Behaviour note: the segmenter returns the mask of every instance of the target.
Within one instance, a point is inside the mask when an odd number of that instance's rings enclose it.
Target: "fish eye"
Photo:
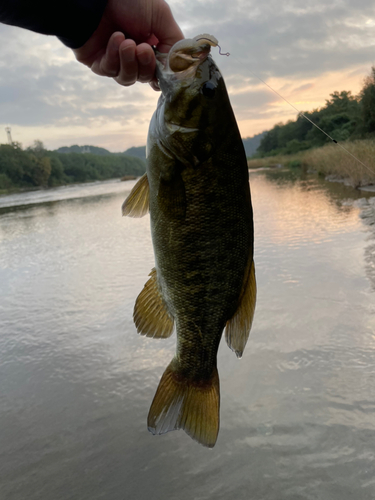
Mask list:
[[[208,81],[203,84],[201,91],[204,96],[209,98],[213,98],[215,96],[215,92],[216,88],[214,84],[212,82]]]

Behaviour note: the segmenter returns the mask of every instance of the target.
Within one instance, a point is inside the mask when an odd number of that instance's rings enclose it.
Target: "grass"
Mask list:
[[[274,167],[280,165],[287,167],[306,167],[315,171],[321,175],[328,176],[334,176],[340,180],[344,180],[354,187],[358,187],[371,184],[375,184],[375,140],[368,139],[349,142],[344,142],[340,144],[369,168],[366,168],[345,151],[338,145],[334,144],[329,144],[325,146],[308,150],[292,155],[275,156],[271,157],[250,159],[248,161],[249,168]]]
[[[303,163],[309,167],[326,176],[333,175],[339,178],[347,181],[354,187],[358,187],[375,183],[375,140],[359,140],[351,142],[345,142],[341,145],[368,167],[370,171],[362,165],[345,151],[337,145],[333,144],[327,145],[323,147],[309,150],[303,153]]]
[[[288,166],[297,166],[296,162],[302,164],[302,153],[291,155],[280,155],[261,158],[254,158],[248,159],[248,165],[249,169],[268,168],[274,168],[280,165],[287,167]],[[293,163],[293,165],[290,164]]]

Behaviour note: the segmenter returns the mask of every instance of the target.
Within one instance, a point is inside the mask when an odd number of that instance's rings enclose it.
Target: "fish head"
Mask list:
[[[158,104],[158,119],[155,123],[159,128],[159,137],[164,146],[173,153],[181,155],[181,148],[185,151],[184,157],[186,158],[186,151],[193,155],[196,163],[204,160],[211,151],[216,139],[220,140],[219,136],[223,134],[223,121],[227,109],[232,113],[223,77],[210,54],[211,46],[217,46],[218,42],[213,36],[204,34],[191,39],[185,39],[178,42],[173,46],[168,54],[156,54],[157,64],[156,74],[162,94]]]

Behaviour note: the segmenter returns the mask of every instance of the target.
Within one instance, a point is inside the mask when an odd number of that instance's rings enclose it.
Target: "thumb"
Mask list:
[[[176,22],[169,6],[166,2],[162,1],[154,15],[153,20],[153,33],[158,40],[157,48],[159,52],[167,53],[175,43],[184,38],[184,36],[180,28]]]

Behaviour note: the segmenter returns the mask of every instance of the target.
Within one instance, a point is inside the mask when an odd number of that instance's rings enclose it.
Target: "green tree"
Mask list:
[[[360,94],[362,113],[362,131],[364,135],[371,134],[375,134],[375,66],[372,66],[371,70],[371,74],[365,79],[363,87]]]
[[[323,130],[337,141],[342,141],[350,139],[355,132],[360,118],[360,109],[359,100],[349,91],[336,91],[330,94],[330,99],[326,100],[326,104],[317,114],[315,123]],[[311,142],[312,146],[321,146],[331,140],[316,127],[312,127],[305,139]]]
[[[19,145],[0,145],[0,190],[17,187],[56,186],[73,182],[82,182],[120,177],[127,175],[143,175],[145,171],[145,164],[141,159],[121,154],[111,154],[105,155],[69,153],[65,154],[46,150],[41,141],[34,141],[34,145],[23,151]]]
[[[33,146],[29,146],[27,149],[27,151],[33,153],[36,157],[40,158],[45,156],[47,151],[46,150],[42,141],[38,140],[34,140]]]
[[[19,148],[15,148],[11,145],[0,145],[0,172],[6,175],[11,181],[14,186],[22,186],[24,183],[24,172],[29,162],[27,154]]]
[[[284,124],[280,123],[274,126],[270,131],[268,131],[261,141],[257,151],[266,154],[270,152],[279,148],[279,133]]]
[[[6,190],[12,187],[12,182],[10,178],[4,173],[0,173],[0,190]]]
[[[48,181],[48,185],[52,187],[61,185],[67,182],[67,179],[64,172],[64,168],[62,163],[58,157],[52,154],[49,157],[51,168],[51,172]]]
[[[325,144],[330,139],[320,130],[314,126],[311,122],[315,123],[317,126],[338,141],[343,141],[354,137],[358,130],[358,125],[360,122],[360,106],[358,98],[354,97],[350,91],[333,92],[323,108],[309,112],[301,113],[295,121],[290,121],[285,124],[276,124],[263,138],[258,149],[259,155],[289,154]]]
[[[49,157],[43,157],[39,158],[33,154],[29,154],[30,161],[24,175],[28,182],[29,183],[35,186],[47,186],[49,177],[51,172],[51,165]]]

